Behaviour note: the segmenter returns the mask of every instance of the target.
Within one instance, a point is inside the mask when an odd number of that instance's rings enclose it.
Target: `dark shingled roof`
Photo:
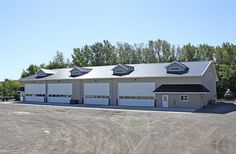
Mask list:
[[[210,92],[207,88],[200,84],[169,84],[167,85],[162,85],[155,90],[154,92]]]

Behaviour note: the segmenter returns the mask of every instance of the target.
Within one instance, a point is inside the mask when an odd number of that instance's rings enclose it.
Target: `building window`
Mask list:
[[[117,69],[116,68],[115,73],[125,73],[124,69]]]
[[[170,71],[180,71],[181,70],[180,67],[170,67]]]
[[[81,72],[79,70],[75,70],[71,72],[72,77],[73,76],[77,76],[81,75]]]
[[[46,77],[44,76],[48,75],[43,72],[38,72],[37,76],[40,77]]]
[[[180,97],[180,101],[183,102],[188,102],[188,95],[181,95]]]

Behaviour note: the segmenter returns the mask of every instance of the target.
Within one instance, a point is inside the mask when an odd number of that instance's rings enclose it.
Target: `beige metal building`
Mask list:
[[[121,64],[109,66],[83,67],[78,67],[63,69],[58,69],[50,70],[42,69],[34,75],[20,79],[23,88],[21,100],[27,102],[37,102],[60,103],[68,103],[72,100],[78,100],[81,104],[113,106],[137,106],[165,108],[186,108],[195,109],[200,108],[205,105],[210,101],[214,101],[216,96],[216,81],[218,80],[213,61],[183,62],[175,62],[169,63],[139,64],[125,65]]]

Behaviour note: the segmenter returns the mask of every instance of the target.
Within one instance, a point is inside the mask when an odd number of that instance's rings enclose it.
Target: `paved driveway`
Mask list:
[[[176,153],[213,153],[226,154],[235,153],[236,149],[236,111],[232,110],[222,113],[210,113],[210,109],[198,111],[199,113],[176,112],[154,111],[142,111],[112,110],[88,109],[79,107],[64,107],[43,105],[21,104],[0,104],[0,153],[56,153],[54,154],[63,153],[118,153],[122,154],[131,153],[138,154],[151,153]]]

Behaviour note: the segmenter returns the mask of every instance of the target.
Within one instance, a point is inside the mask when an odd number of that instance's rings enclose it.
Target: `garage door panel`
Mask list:
[[[144,106],[149,107],[154,107],[154,100],[144,100],[132,99],[134,100],[128,99],[120,99],[119,101],[119,105],[122,106],[141,106],[146,107]]]
[[[51,94],[64,94],[71,95],[72,93],[72,84],[49,84],[48,87],[48,93]]]
[[[25,87],[25,101],[30,102],[28,101],[35,102],[44,102],[45,98],[46,85],[44,84],[26,84]]]
[[[155,91],[155,82],[143,82],[127,83],[123,82],[125,83],[118,83],[118,105],[123,106],[139,106],[154,107],[155,105],[155,99],[154,101],[155,96],[153,92],[154,89]]]
[[[46,88],[45,84],[26,84],[25,87],[25,94],[45,94],[45,86]]]
[[[84,86],[84,93],[87,95],[95,95],[93,94],[100,95],[105,95],[109,94],[109,83],[85,83]]]
[[[120,96],[127,96],[128,93],[129,95],[130,96],[154,96],[153,90],[154,92],[155,88],[155,83],[153,82],[141,82],[139,83],[119,83],[118,86],[118,91],[120,92],[118,92]]]
[[[108,105],[109,103],[108,99],[103,99],[105,98],[101,99],[103,98],[85,98],[84,100],[85,104],[96,105]]]
[[[44,102],[44,100],[45,98],[41,96],[42,97],[36,96],[25,96],[25,101],[30,102]]]
[[[48,97],[48,102],[57,103],[70,103],[71,98],[59,97]]]
[[[68,83],[59,83],[61,84],[57,83],[59,84],[48,84],[48,102],[51,103],[70,103],[70,102],[72,95],[72,84]]]
[[[84,86],[84,104],[103,105],[108,105],[109,103],[109,83],[85,83]]]

